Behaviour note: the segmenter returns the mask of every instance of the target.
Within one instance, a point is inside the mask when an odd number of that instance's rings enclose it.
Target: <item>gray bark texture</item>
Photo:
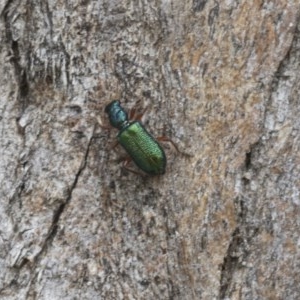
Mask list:
[[[42,0],[0,0],[0,225],[0,299],[188,299],[300,299],[300,95],[300,45],[299,0],[264,1],[230,0],[173,0],[169,1],[105,0],[52,1]],[[155,136],[169,137],[178,147],[178,152],[168,143],[164,143],[168,160],[166,174],[152,177],[130,172],[122,167],[125,154],[119,145],[112,149],[118,130],[110,128],[103,108],[117,98],[128,111],[134,108],[138,113],[147,108],[143,118],[144,126]]]

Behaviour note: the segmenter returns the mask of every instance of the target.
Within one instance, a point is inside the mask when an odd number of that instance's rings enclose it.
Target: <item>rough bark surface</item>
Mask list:
[[[0,5],[0,152],[0,299],[285,299],[300,299],[300,159],[299,155],[300,139],[300,45],[299,0],[267,1],[219,1],[213,0],[133,1],[97,0],[75,1],[1,0]],[[156,136],[167,135],[177,144],[180,153],[167,146],[168,166],[165,176],[143,177],[122,169],[123,150],[111,148],[117,131],[105,129],[107,121],[103,107],[114,99],[120,99],[124,107],[142,110],[146,107],[145,126]]]

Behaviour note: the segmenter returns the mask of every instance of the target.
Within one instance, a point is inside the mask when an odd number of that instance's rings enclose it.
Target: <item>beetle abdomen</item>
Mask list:
[[[140,122],[136,121],[122,129],[118,135],[118,139],[120,143],[125,149],[138,167],[148,174],[153,175],[164,174],[166,165],[166,157],[164,151],[157,141],[149,134]]]

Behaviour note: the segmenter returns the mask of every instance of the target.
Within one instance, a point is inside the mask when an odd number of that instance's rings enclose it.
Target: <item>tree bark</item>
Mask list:
[[[0,299],[300,299],[300,198],[299,136],[300,124],[299,81],[300,55],[299,0],[268,1],[112,1],[23,1],[10,0],[0,2],[0,70],[0,184]],[[108,122],[103,108],[114,99],[119,99],[126,110],[146,111],[143,124],[155,136],[168,136],[177,146],[179,151],[165,143],[168,162],[166,175],[153,177],[138,175],[122,168],[123,150],[118,147],[112,149],[117,133],[115,129],[106,129]]]

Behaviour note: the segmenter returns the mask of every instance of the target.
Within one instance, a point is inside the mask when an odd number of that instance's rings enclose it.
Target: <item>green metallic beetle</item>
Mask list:
[[[159,175],[165,173],[166,163],[167,162],[165,152],[158,142],[153,138],[139,121],[134,121],[130,122],[127,113],[121,106],[119,101],[115,100],[106,106],[105,111],[108,115],[109,119],[111,125],[119,130],[117,137],[118,141],[127,152],[137,166],[146,173],[150,175]]]

